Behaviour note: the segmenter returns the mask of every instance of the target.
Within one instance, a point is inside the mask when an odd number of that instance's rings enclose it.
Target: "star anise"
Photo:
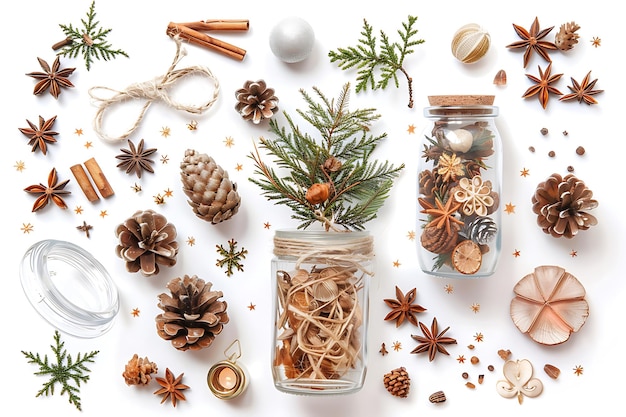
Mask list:
[[[34,94],[39,95],[46,92],[49,88],[50,93],[56,100],[61,93],[61,88],[75,87],[68,78],[75,70],[75,68],[70,68],[60,69],[60,61],[58,56],[57,56],[51,68],[45,60],[38,58],[39,63],[44,72],[34,72],[25,74],[38,80],[39,80],[34,88]]]
[[[428,352],[429,356],[429,361],[433,361],[438,352],[449,356],[449,352],[445,349],[444,345],[449,344],[455,344],[458,342],[454,339],[449,337],[444,337],[444,334],[448,331],[450,327],[448,327],[439,333],[437,319],[433,317],[433,319],[430,331],[421,321],[419,324],[421,330],[424,336],[415,335],[411,335],[411,337],[419,342],[419,345],[410,352],[416,354]]]
[[[548,103],[550,93],[562,95],[560,91],[551,85],[562,77],[563,74],[559,74],[551,75],[551,67],[552,63],[549,63],[544,73],[539,65],[538,67],[539,73],[539,78],[530,74],[525,75],[536,84],[529,88],[528,88],[522,97],[527,98],[537,95],[542,107],[545,109]]]
[[[548,41],[542,40],[544,38],[550,33],[554,26],[540,30],[538,19],[536,16],[529,31],[518,25],[513,24],[514,30],[521,39],[506,46],[508,48],[514,49],[525,48],[523,66],[526,67],[534,50],[535,51],[548,62],[552,62],[548,54],[547,50],[556,50],[557,46],[553,43]]]
[[[420,197],[418,200],[420,204],[425,209],[420,212],[432,216],[432,220],[425,226],[427,227],[435,225],[439,230],[445,226],[447,234],[451,234],[451,224],[455,223],[463,226],[464,222],[456,218],[455,214],[461,205],[459,202],[453,206],[454,198],[448,198],[445,205],[445,207],[439,198],[435,198],[436,207],[426,200]]]
[[[571,78],[572,86],[568,86],[572,93],[564,95],[559,99],[563,101],[575,99],[580,103],[584,102],[589,105],[598,103],[596,99],[592,96],[600,93],[605,90],[594,90],[595,85],[598,80],[596,79],[590,82],[590,77],[591,71],[589,71],[580,84],[573,78]]]
[[[140,179],[144,170],[153,173],[155,172],[151,165],[154,161],[148,157],[158,150],[155,148],[144,149],[144,141],[142,138],[137,148],[132,141],[128,140],[129,149],[119,149],[124,153],[115,157],[122,161],[116,166],[126,169],[126,173],[130,174],[133,170],[139,179]]]
[[[172,372],[167,367],[165,377],[166,378],[156,377],[155,379],[162,387],[153,393],[156,395],[162,395],[161,403],[164,403],[170,397],[173,406],[176,407],[178,401],[185,401],[186,398],[182,391],[190,388],[190,387],[181,383],[184,373],[175,378]]]
[[[23,190],[29,193],[35,194],[39,194],[32,208],[32,212],[35,212],[45,207],[51,199],[58,207],[65,209],[68,207],[62,197],[71,193],[71,192],[63,189],[69,181],[69,179],[58,184],[57,172],[54,167],[50,172],[48,178],[48,183],[47,187],[42,184],[28,186]]]
[[[35,152],[38,147],[45,156],[47,152],[47,143],[55,143],[56,139],[53,137],[59,133],[51,130],[56,120],[57,115],[46,121],[42,116],[39,116],[39,127],[38,127],[28,120],[26,120],[30,127],[31,128],[19,128],[20,132],[29,137],[29,141],[28,144],[32,146],[32,152]]]
[[[396,293],[396,299],[384,299],[384,303],[392,309],[383,320],[396,320],[396,327],[399,327],[403,323],[405,319],[414,325],[418,327],[418,322],[415,315],[416,313],[420,313],[426,311],[426,309],[420,305],[414,304],[417,290],[414,288],[405,295],[397,286],[395,287]]]

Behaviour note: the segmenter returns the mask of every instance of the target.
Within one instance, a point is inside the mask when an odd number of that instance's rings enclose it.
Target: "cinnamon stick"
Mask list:
[[[245,19],[210,19],[212,20],[207,20],[192,22],[178,23],[178,24],[197,31],[245,31],[249,30],[249,20]]]
[[[90,158],[90,159],[84,162],[84,164],[92,178],[95,184],[101,195],[105,198],[112,196],[114,192],[108,181],[105,176],[100,167],[94,158]]]
[[[203,33],[180,24],[170,22],[167,29],[166,33],[172,37],[177,35],[191,43],[213,50],[240,61],[245,57],[246,51],[243,49],[235,46],[223,41],[221,41]]]
[[[92,202],[99,200],[99,198],[88,177],[81,164],[77,164],[70,167],[70,169],[79,185],[81,189],[89,201]]]

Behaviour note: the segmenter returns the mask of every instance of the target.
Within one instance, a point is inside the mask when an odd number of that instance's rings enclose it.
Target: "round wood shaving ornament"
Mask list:
[[[488,32],[483,29],[479,24],[471,23],[463,26],[457,30],[452,39],[451,46],[452,54],[460,61],[467,64],[476,62],[485,56],[489,49],[490,45],[490,36]]]

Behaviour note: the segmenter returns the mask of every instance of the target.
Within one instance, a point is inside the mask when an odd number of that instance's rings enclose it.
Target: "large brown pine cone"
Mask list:
[[[222,291],[211,291],[212,283],[204,281],[196,276],[187,276],[175,278],[168,282],[167,287],[170,291],[171,295],[163,293],[158,296],[159,300],[158,307],[164,311],[156,317],[156,325],[159,336],[166,340],[170,340],[172,344],[176,349],[184,351],[189,350],[199,350],[211,345],[216,335],[221,333],[224,324],[228,323],[227,305],[226,301],[219,300],[223,295]]]
[[[255,81],[246,81],[242,89],[237,90],[235,94],[237,101],[235,108],[245,120],[251,121],[255,124],[259,124],[261,120],[271,118],[278,110],[278,99],[275,95],[274,89],[268,88],[264,80]]]
[[[179,246],[176,240],[177,234],[175,226],[167,221],[164,216],[150,209],[143,211],[137,211],[123,223],[117,226],[116,233],[118,240],[116,254],[126,262],[126,269],[130,272],[140,272],[145,276],[155,275],[159,273],[159,265],[172,266],[176,264]]]
[[[125,370],[122,375],[124,378],[127,385],[145,385],[149,384],[152,378],[150,374],[157,373],[158,369],[156,364],[150,361],[147,357],[141,359],[136,353],[125,366]]]
[[[591,190],[586,187],[585,183],[572,174],[570,174],[563,178],[558,174],[552,174],[547,180],[539,184],[532,198],[532,208],[537,217],[537,222],[544,232],[555,237],[573,238],[580,230],[587,230],[590,226],[597,225],[597,219],[586,211],[598,207],[598,202],[592,198],[593,194]]]
[[[183,190],[190,200],[188,202],[196,216],[213,224],[219,223],[230,218],[237,213],[241,202],[236,183],[231,182],[227,172],[215,162],[213,158],[206,154],[202,154],[189,148],[185,153],[183,160],[180,165]]]

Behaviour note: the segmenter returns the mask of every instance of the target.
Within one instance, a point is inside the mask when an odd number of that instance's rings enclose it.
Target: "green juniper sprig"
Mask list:
[[[397,31],[402,42],[391,42],[385,32],[380,31],[380,52],[377,47],[377,39],[373,32],[373,27],[364,19],[363,29],[357,46],[353,46],[342,48],[329,52],[330,62],[337,62],[340,69],[346,70],[354,67],[358,69],[356,92],[365,91],[369,88],[373,90],[386,88],[392,79],[398,89],[399,83],[397,71],[402,72],[408,81],[409,100],[408,107],[413,108],[413,97],[412,78],[403,66],[405,57],[415,51],[411,47],[424,43],[424,39],[412,39],[419,32],[414,27],[417,17],[409,15],[407,22],[402,22],[402,29]],[[380,71],[380,78],[376,82],[375,75],[377,67]]]
[[[69,355],[64,347],[65,343],[61,341],[61,336],[59,332],[55,331],[54,338],[55,344],[50,346],[56,359],[56,363],[49,362],[47,353],[42,359],[39,353],[34,354],[30,352],[22,351],[28,362],[39,366],[39,371],[34,375],[44,375],[50,378],[37,393],[35,397],[53,395],[56,383],[62,386],[60,395],[67,393],[69,397],[69,402],[75,406],[78,410],[82,411],[79,388],[81,383],[86,383],[89,379],[89,375],[84,374],[90,371],[86,366],[87,363],[93,363],[95,357],[100,351],[94,351],[84,354],[78,354],[75,360]]]
[[[350,111],[348,107],[350,86],[348,82],[343,87],[337,100],[329,99],[317,88],[313,88],[321,102],[317,102],[303,90],[299,90],[308,106],[308,110],[297,110],[298,114],[319,133],[320,138],[316,139],[301,129],[290,115],[283,111],[288,126],[280,126],[276,120],[270,120],[270,132],[277,137],[273,139],[260,138],[260,146],[273,156],[277,167],[273,168],[263,162],[258,147],[249,157],[254,160],[255,172],[261,178],[250,178],[251,182],[259,186],[268,200],[288,206],[293,211],[292,218],[300,222],[298,229],[304,229],[316,222],[322,222],[326,230],[335,229],[338,224],[346,229],[363,230],[365,223],[375,218],[389,194],[394,179],[405,166],[395,167],[387,161],[381,163],[370,159],[378,143],[388,135],[384,134],[374,135],[370,132],[370,125],[381,117],[371,108]],[[309,192],[318,186],[323,193],[314,196]]]
[[[128,57],[127,53],[120,49],[112,49],[111,44],[107,42],[106,37],[112,29],[98,28],[100,22],[95,20],[96,16],[95,7],[95,1],[93,1],[87,13],[87,19],[81,19],[82,29],[75,27],[71,24],[67,25],[59,24],[67,38],[52,46],[56,50],[62,48],[56,55],[72,58],[82,55],[88,72],[94,59],[102,59],[106,61],[115,58],[119,55]]]

